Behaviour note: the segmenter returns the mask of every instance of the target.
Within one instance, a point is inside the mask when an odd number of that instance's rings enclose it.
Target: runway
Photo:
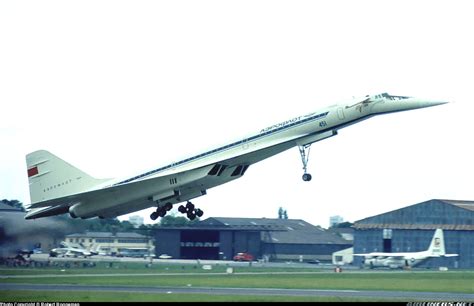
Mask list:
[[[198,294],[221,295],[246,295],[251,296],[262,295],[271,296],[275,295],[284,296],[303,296],[326,297],[368,298],[392,300],[410,301],[414,300],[433,301],[470,302],[474,301],[474,294],[460,293],[424,292],[392,291],[335,290],[295,289],[261,288],[228,288],[206,287],[178,287],[116,286],[90,285],[45,284],[26,284],[0,283],[0,290],[28,290],[51,291],[98,291],[121,292],[148,293],[173,294]]]

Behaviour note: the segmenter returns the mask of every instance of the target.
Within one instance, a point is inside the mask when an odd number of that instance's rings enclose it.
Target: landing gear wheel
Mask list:
[[[183,214],[186,213],[186,207],[182,205],[181,204],[178,208],[178,211]]]
[[[154,221],[159,217],[158,212],[153,212],[152,214],[151,212],[150,219]]]
[[[168,204],[167,202],[163,208],[164,209],[167,211],[170,211],[172,209],[173,205],[172,204],[168,202]]]
[[[202,217],[204,213],[201,209],[197,209],[195,212],[195,215],[198,217]]]
[[[164,217],[166,215],[167,211],[163,209],[161,209],[158,211],[158,215],[161,217]]]
[[[190,211],[194,210],[195,207],[194,204],[190,203],[192,202],[187,202],[186,207],[187,210]]]
[[[196,217],[197,216],[193,213],[195,212],[189,211],[187,214],[188,219],[192,220],[191,221],[195,219]]]
[[[302,177],[303,181],[311,181],[312,177],[311,174],[307,173],[304,173]]]

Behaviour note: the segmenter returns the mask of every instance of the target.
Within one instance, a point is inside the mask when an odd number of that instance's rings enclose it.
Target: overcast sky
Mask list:
[[[381,93],[443,99],[455,102],[437,107],[376,117],[340,131],[338,136],[312,145],[309,169],[314,178],[310,183],[301,181],[302,167],[297,147],[250,167],[243,178],[209,190],[207,195],[192,201],[210,217],[277,217],[280,205],[288,211],[288,216],[326,227],[332,214],[353,221],[434,198],[474,200],[472,132],[474,70],[472,30],[474,26],[470,1],[274,1],[116,1],[89,1],[1,1],[0,9],[0,197],[30,203],[24,155],[39,149],[46,149],[95,177],[126,177],[235,140],[275,123],[322,108],[353,96]],[[140,212],[149,222],[150,210]]]

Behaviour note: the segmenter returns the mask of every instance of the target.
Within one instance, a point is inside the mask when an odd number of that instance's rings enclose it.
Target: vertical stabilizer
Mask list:
[[[61,159],[49,152],[44,150],[40,150],[31,153],[26,156],[27,170],[31,203],[34,203],[83,192],[91,189],[106,181],[94,178]]]
[[[442,229],[436,229],[433,237],[428,250],[430,256],[434,257],[443,256],[445,255],[445,250],[444,237]]]

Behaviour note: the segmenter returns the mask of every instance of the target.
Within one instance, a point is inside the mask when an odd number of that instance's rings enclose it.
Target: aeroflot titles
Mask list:
[[[301,120],[301,116],[299,116],[292,119],[288,120],[285,121],[271,126],[263,129],[259,132],[262,133],[264,133],[268,131],[282,127],[283,127],[292,123],[297,122]]]
[[[327,116],[329,112],[325,112],[317,115],[313,113],[303,116],[299,116],[289,120],[271,126],[267,128],[261,130],[259,134],[251,137],[219,148],[184,160],[162,167],[148,172],[128,179],[114,184],[112,186],[118,185],[131,182],[137,179],[141,179],[148,176],[156,173],[197,159],[218,152],[228,149],[236,145],[240,145],[245,142],[253,140],[263,136],[262,134],[284,129],[286,127],[293,126],[297,124],[308,122],[312,120],[321,119]]]
[[[329,113],[327,112],[313,117],[314,113],[309,114],[304,116],[299,116],[292,119],[288,120],[282,122],[263,129],[260,132],[260,134],[265,133],[269,131],[281,128],[289,125],[293,125],[298,122],[303,120],[304,119],[308,119],[309,116],[311,120],[320,117],[324,117]]]

